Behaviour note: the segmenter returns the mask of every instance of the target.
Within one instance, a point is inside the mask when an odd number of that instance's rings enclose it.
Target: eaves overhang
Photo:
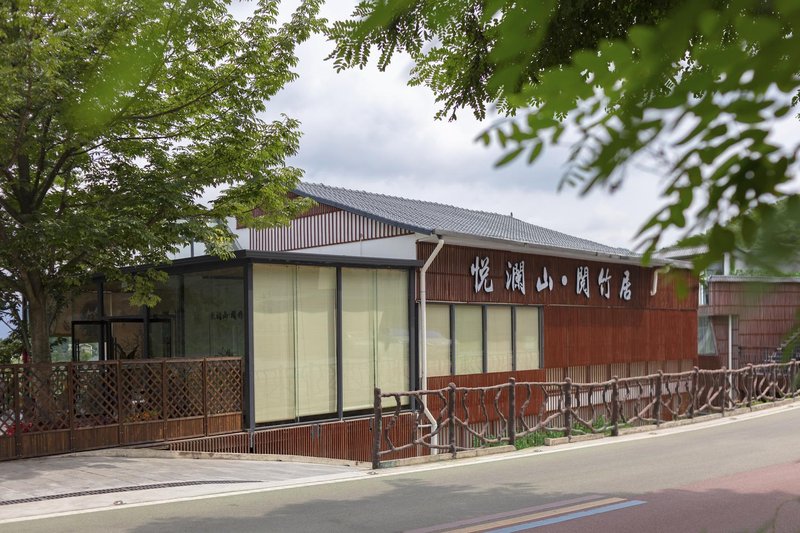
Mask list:
[[[494,249],[523,253],[544,255],[572,259],[598,261],[605,261],[620,264],[627,264],[635,266],[643,266],[641,262],[642,256],[637,254],[633,255],[616,254],[598,251],[588,251],[556,246],[508,240],[500,238],[479,236],[440,229],[436,229],[434,235],[443,238],[448,244],[480,248],[484,246]],[[691,268],[691,264],[684,261],[668,260],[653,258],[648,266],[653,267],[671,266],[676,268],[687,269]],[[436,242],[436,238],[423,237],[420,241],[425,242]]]

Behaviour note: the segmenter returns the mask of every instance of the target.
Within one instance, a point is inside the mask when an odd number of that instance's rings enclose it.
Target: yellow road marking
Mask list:
[[[487,530],[510,526],[526,522],[558,515],[621,502],[626,501],[622,498],[613,497],[550,510],[531,514],[518,516],[508,519],[480,524],[466,529],[462,528],[447,531],[446,533],[476,533]]]

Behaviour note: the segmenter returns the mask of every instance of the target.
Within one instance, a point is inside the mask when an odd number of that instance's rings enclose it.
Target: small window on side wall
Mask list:
[[[516,319],[516,336],[515,340],[516,346],[516,370],[529,370],[541,368],[540,335],[540,320],[538,307],[515,307]]]

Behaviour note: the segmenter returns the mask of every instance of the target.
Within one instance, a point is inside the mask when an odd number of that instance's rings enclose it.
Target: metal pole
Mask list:
[[[444,244],[444,240],[439,238],[436,246],[420,270],[420,296],[419,329],[420,371],[419,390],[427,390],[428,386],[427,379],[428,374],[427,357],[427,303],[426,274],[428,269],[440,251]],[[431,427],[432,436],[431,441],[432,448],[430,453],[435,454],[439,451],[435,447],[438,443],[438,423],[428,408],[427,395],[422,395],[423,411]],[[451,337],[451,343],[455,341]]]

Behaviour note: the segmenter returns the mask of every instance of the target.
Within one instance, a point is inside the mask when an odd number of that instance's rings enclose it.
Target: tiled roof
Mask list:
[[[628,249],[611,247],[531,224],[507,215],[466,209],[438,203],[333,187],[321,184],[302,183],[294,190],[298,195],[311,198],[320,203],[329,205],[419,233],[444,235],[455,234],[480,238],[498,239],[512,243],[542,246],[585,252],[630,257],[638,256]]]

